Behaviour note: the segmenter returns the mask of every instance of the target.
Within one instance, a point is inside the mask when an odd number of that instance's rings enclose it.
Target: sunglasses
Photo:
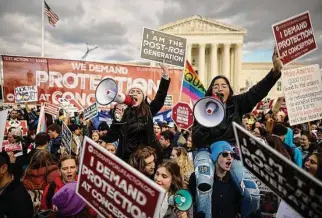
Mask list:
[[[228,157],[229,154],[233,159],[235,156],[235,154],[234,153],[224,152],[220,154],[225,158]]]

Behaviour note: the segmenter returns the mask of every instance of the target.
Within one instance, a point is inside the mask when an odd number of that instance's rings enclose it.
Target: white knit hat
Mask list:
[[[144,100],[146,96],[146,92],[144,86],[141,82],[137,82],[137,83],[132,84],[131,88],[130,88],[128,93],[130,93],[131,90],[135,88],[136,89],[142,90],[141,91],[143,94],[143,98]]]

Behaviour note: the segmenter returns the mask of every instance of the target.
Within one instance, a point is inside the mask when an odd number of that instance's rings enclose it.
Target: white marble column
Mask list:
[[[230,80],[230,44],[224,44],[223,55],[223,76],[224,76]]]
[[[235,91],[239,92],[239,75],[241,74],[242,68],[242,44],[240,43],[241,44],[237,44],[235,48],[235,62],[234,79],[234,86]]]
[[[206,44],[199,44],[199,57],[198,68],[198,72],[199,78],[203,84],[207,84],[205,82],[206,77],[205,72],[205,50]]]
[[[186,60],[188,60],[191,65],[192,63],[192,44],[188,44],[187,47],[186,56]]]
[[[211,43],[211,54],[210,58],[211,66],[211,78],[212,76],[211,80],[216,76],[219,74],[218,69],[217,59],[218,45],[217,43],[213,43],[212,45]]]

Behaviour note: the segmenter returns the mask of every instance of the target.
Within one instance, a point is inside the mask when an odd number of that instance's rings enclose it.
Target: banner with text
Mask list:
[[[38,100],[38,95],[37,86],[20,86],[15,88],[14,91],[15,102],[18,103],[33,102],[37,102]]]
[[[317,218],[322,216],[322,182],[318,180],[312,175],[300,168],[291,161],[270,146],[258,141],[255,136],[254,136],[244,128],[233,121],[233,126],[236,140],[240,150],[240,156],[244,166],[246,169],[260,180],[270,189],[290,206],[300,214],[305,217]]]
[[[62,143],[63,147],[65,147],[68,153],[71,154],[71,149],[72,137],[73,137],[72,133],[69,128],[64,124],[66,123],[63,123],[62,126],[62,131],[61,136],[62,136],[61,140],[62,138]]]
[[[303,56],[308,54],[317,49],[317,45],[316,42],[309,12],[308,11],[292,17],[280,22],[273,24],[272,28],[275,39],[278,52],[279,56],[284,65],[286,65],[299,58]]]
[[[282,76],[282,83],[284,91],[288,114],[289,120],[291,126],[316,120],[322,119],[322,86],[320,69],[318,64],[283,71]]]
[[[141,48],[141,58],[143,59],[155,61],[160,63],[164,63],[176,66],[183,67],[185,66],[186,41],[187,39],[159,31],[145,28],[143,30],[143,38]]]
[[[76,99],[84,108],[96,102],[95,97],[95,90],[100,81],[105,78],[113,78],[117,83],[119,91],[127,92],[134,82],[141,82],[147,91],[147,95],[149,99],[153,99],[158,89],[161,80],[162,70],[160,67],[155,67],[132,65],[103,63],[72,60],[11,56],[2,56],[3,65],[3,95],[5,103],[15,103],[14,92],[15,87],[37,85],[38,91],[38,103],[47,102],[59,105],[58,98]],[[182,70],[174,69],[169,69],[171,81],[168,94],[173,96],[173,102],[179,101],[179,96],[182,80]],[[163,110],[171,109],[168,107],[164,107]]]
[[[110,215],[114,217],[129,217],[140,218],[144,217],[148,218],[157,217],[165,192],[165,190],[148,178],[116,156],[109,152],[99,145],[87,137],[85,137],[82,153],[77,188],[76,193],[82,197],[84,201],[103,217]]]
[[[98,112],[97,103],[95,103],[93,104],[88,107],[84,109],[84,118],[85,122],[87,120],[93,119],[92,118],[97,116],[98,114]]]

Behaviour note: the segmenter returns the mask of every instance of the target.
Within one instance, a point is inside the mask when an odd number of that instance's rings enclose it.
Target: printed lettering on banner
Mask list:
[[[167,95],[165,100],[164,105],[167,106],[172,107],[173,103],[173,96],[171,95]]]
[[[315,178],[315,177],[296,165],[272,147],[257,140],[258,139],[240,125],[233,121],[233,127],[238,147],[239,146],[241,159],[244,166],[249,172],[255,176],[277,195],[297,212],[304,217],[318,218],[322,216],[322,182]]]
[[[66,123],[63,123],[62,126],[62,135],[61,133],[62,139],[61,137],[63,147],[65,147],[68,153],[71,154],[71,147],[72,137],[73,137],[72,133],[69,128],[64,124]]]
[[[76,101],[84,108],[96,102],[95,91],[100,81],[106,78],[111,78],[115,80],[120,92],[127,93],[132,84],[141,82],[147,92],[147,96],[150,100],[154,99],[158,90],[163,72],[160,67],[143,66],[132,64],[110,63],[83,61],[59,59],[47,58],[37,58],[8,56],[2,55],[3,77],[3,97],[4,103],[15,103],[14,92],[14,88],[22,86],[33,86],[36,80],[38,91],[38,104],[46,102],[56,105],[61,105],[58,98],[73,99]],[[169,68],[171,81],[168,94],[173,96],[173,102],[179,101],[179,97],[182,81],[182,70],[174,68]],[[182,101],[189,102],[189,96],[182,95]],[[165,111],[172,108],[168,106],[164,106],[160,111]],[[27,79],[22,81],[21,76],[27,72]],[[110,109],[111,105],[107,105],[106,109]],[[84,109],[79,108],[78,112]]]
[[[193,111],[187,103],[179,102],[173,107],[172,114],[172,118],[176,125],[181,128],[186,130],[190,128],[193,125],[194,119]]]
[[[44,105],[44,109],[45,113],[58,117],[59,117],[59,115],[60,107],[56,105],[51,104],[47,102],[45,102]]]
[[[312,52],[317,49],[317,45],[315,40],[313,28],[309,12],[308,11],[292,17],[285,20],[272,25],[272,28],[276,43],[277,49],[279,56],[284,65],[286,65],[299,58]]]
[[[20,87],[16,87],[14,90],[15,101],[16,103],[33,102],[37,102],[38,100],[38,91],[37,86],[22,86]]]
[[[28,134],[28,128],[27,121],[25,120],[9,120],[11,121],[6,121],[5,136],[7,136],[8,132],[9,129],[13,127],[18,128],[21,130],[23,136],[27,136]]]
[[[143,59],[155,61],[160,63],[164,63],[176,66],[183,67],[185,66],[186,40],[186,38],[179,37],[174,35],[167,34],[163,32],[151,29],[145,28],[143,30],[143,36],[141,48],[141,58]]]
[[[291,126],[308,122],[316,120],[322,119],[322,85],[320,69],[318,64],[312,65],[293,69],[282,71],[282,81],[285,97],[289,120]]]
[[[97,116],[98,114],[98,112],[97,103],[95,103],[93,104],[88,107],[84,109],[84,120],[89,120]]]
[[[81,160],[76,191],[76,193],[102,217],[106,217],[110,216],[115,217],[157,217],[163,199],[165,194],[165,190],[151,180],[116,156],[109,152],[101,146],[96,143],[89,138],[85,137],[81,154]]]

